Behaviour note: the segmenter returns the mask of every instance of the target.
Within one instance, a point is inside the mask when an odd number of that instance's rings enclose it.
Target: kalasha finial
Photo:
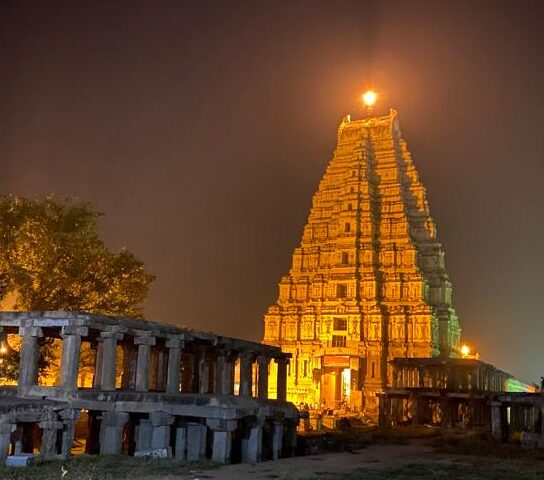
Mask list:
[[[362,101],[366,107],[366,111],[367,115],[371,115],[373,111],[373,107],[376,102],[378,96],[376,92],[372,90],[367,90],[362,96]]]

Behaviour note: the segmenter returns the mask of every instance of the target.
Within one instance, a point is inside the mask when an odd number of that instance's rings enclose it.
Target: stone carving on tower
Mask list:
[[[264,343],[278,346],[293,355],[288,371],[288,397],[292,402],[325,405],[330,408],[346,405],[359,410],[377,411],[377,394],[392,382],[390,360],[399,357],[456,357],[461,330],[452,303],[452,287],[445,269],[444,255],[425,196],[425,191],[400,132],[397,111],[391,110],[388,116],[354,119],[345,116],[338,129],[338,142],[333,156],[313,198],[311,210],[299,246],[295,248],[289,273],[280,280],[278,301],[265,313]]]

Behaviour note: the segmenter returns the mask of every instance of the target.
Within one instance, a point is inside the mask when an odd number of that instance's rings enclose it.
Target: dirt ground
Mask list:
[[[374,445],[353,452],[331,453],[281,459],[274,462],[265,462],[252,465],[242,464],[228,465],[215,470],[197,471],[187,476],[145,477],[145,480],[198,480],[202,479],[227,480],[269,480],[273,479],[284,480],[294,480],[314,478],[324,478],[344,473],[348,473],[358,469],[387,469],[415,463],[419,464],[437,461],[436,454],[433,454],[433,449],[419,441],[414,441],[407,445]]]
[[[376,444],[351,452],[329,453],[283,459],[273,462],[265,462],[253,465],[241,464],[229,465],[213,470],[194,471],[187,475],[179,476],[145,477],[145,480],[300,480],[413,480],[421,479],[460,480],[544,480],[544,461],[528,459],[505,459],[466,455],[449,454],[439,452],[422,439],[413,439],[403,444]]]

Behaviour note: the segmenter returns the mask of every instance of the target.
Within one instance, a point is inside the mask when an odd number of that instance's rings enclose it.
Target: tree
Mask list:
[[[97,212],[87,203],[59,201],[51,197],[40,200],[27,199],[19,196],[0,196],[0,300],[16,291],[15,310],[59,310],[82,311],[116,316],[143,317],[143,303],[148,293],[149,286],[154,277],[145,272],[143,263],[130,252],[124,249],[119,252],[111,252],[100,238],[97,229],[97,221],[101,214]],[[8,356],[15,359],[16,355],[5,355],[4,362],[0,366],[0,375],[10,369],[3,368]]]

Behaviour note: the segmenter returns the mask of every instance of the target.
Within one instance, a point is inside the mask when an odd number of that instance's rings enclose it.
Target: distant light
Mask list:
[[[0,354],[4,354],[8,351],[6,346],[5,343],[2,342],[0,345]]]
[[[470,349],[467,344],[463,345],[462,345],[461,349],[461,353],[464,358],[470,354]]]
[[[377,99],[377,93],[371,90],[367,90],[362,96],[362,99],[366,106],[368,107],[372,107],[375,103]]]

